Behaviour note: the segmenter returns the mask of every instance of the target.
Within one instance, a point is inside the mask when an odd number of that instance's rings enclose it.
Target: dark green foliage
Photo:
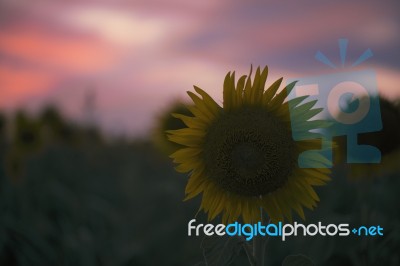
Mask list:
[[[36,119],[22,115],[23,125],[36,125],[28,130],[40,140],[40,145],[34,148],[28,143],[21,141],[20,135],[12,135],[1,139],[0,152],[0,265],[90,265],[185,265],[189,261],[195,262],[201,254],[199,250],[201,239],[189,239],[185,231],[186,223],[195,213],[198,207],[198,202],[182,203],[186,177],[175,172],[169,159],[158,155],[150,144],[139,142],[134,143],[126,141],[104,142],[97,131],[70,125],[52,111]],[[6,157],[17,153],[21,170],[17,177],[9,173]],[[60,128],[69,129],[56,131]]]
[[[394,266],[400,264],[400,256],[398,252],[400,248],[400,211],[397,203],[399,198],[398,193],[400,186],[399,174],[371,179],[363,179],[356,181],[349,181],[346,177],[346,166],[334,168],[332,180],[328,185],[318,188],[317,192],[320,197],[320,203],[314,211],[307,211],[305,224],[317,223],[321,221],[323,225],[347,223],[351,226],[374,226],[379,225],[384,228],[384,236],[367,237],[350,235],[349,237],[325,237],[321,236],[307,237],[300,236],[296,237],[289,237],[284,243],[277,237],[270,238],[267,249],[267,265],[280,265],[286,256],[292,254],[303,254],[312,259],[316,265],[338,265],[342,266],[375,265],[389,265]],[[296,220],[301,223],[300,219]]]
[[[89,129],[68,123],[53,109],[49,109],[36,118],[23,114],[18,118],[0,118],[0,265],[12,266],[39,265],[107,266],[148,265],[193,265],[202,260],[205,250],[214,250],[213,246],[201,241],[203,237],[187,236],[187,224],[195,215],[199,207],[199,199],[182,203],[187,176],[176,173],[170,160],[156,151],[149,143],[124,140],[105,141],[95,128]],[[347,171],[345,166],[335,168],[332,180],[328,185],[317,189],[321,201],[315,211],[306,212],[306,223],[348,223],[355,226],[366,225],[381,225],[384,229],[384,237],[290,237],[284,242],[274,236],[269,239],[266,254],[267,265],[280,265],[289,254],[303,254],[311,259],[317,265],[399,265],[400,235],[400,212],[398,206],[400,181],[399,174],[354,182],[346,180]],[[233,255],[224,255],[215,264],[234,261],[232,265],[248,265],[246,254],[240,247],[240,243],[232,242]],[[16,121],[32,135],[37,142],[26,141],[23,132],[8,130]],[[18,173],[10,170],[11,157],[18,166]],[[196,223],[206,223],[205,215],[199,212]]]
[[[282,266],[315,266],[315,264],[307,257],[303,255],[288,255],[284,260],[282,264]]]
[[[215,235],[213,236],[204,237],[201,244],[201,247],[203,251],[203,258],[206,265],[210,266],[229,265],[234,262],[234,261],[239,254],[244,245],[246,244],[244,238],[225,236],[219,236]]]

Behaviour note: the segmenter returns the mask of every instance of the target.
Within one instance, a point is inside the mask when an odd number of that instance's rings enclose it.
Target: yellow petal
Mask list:
[[[251,90],[251,96],[250,94],[251,99],[251,103],[256,104],[262,101],[262,97],[260,98],[259,99],[260,81],[260,67],[258,67],[256,71],[255,78],[254,76],[254,81]]]
[[[237,84],[236,93],[237,105],[239,106],[243,105],[243,100],[244,94],[243,96],[244,90],[244,86],[247,76],[243,75],[238,81]]]
[[[191,99],[192,99],[199,111],[201,111],[208,119],[213,120],[215,117],[215,115],[210,108],[206,105],[202,99],[192,92],[188,91],[187,93]]]
[[[195,118],[197,117],[192,117],[181,114],[173,113],[171,115],[176,118],[179,119],[188,127],[196,129],[204,129],[206,126],[206,124],[198,119]]]
[[[225,78],[223,86],[223,108],[229,111],[232,107],[232,100],[231,98],[233,94],[232,95],[232,90],[234,90],[234,84],[231,84],[231,80],[230,73],[229,71]]]
[[[205,91],[200,88],[196,86],[194,86],[195,91],[202,96],[204,102],[216,117],[219,113],[221,108],[213,99],[212,97],[208,95]]]
[[[297,81],[296,81],[287,85],[279,94],[274,97],[270,103],[270,107],[271,105],[274,109],[278,109],[283,103],[287,97],[293,89]]]
[[[208,125],[213,120],[211,119],[195,106],[193,106],[187,105],[186,108],[198,119],[204,123]]]
[[[269,104],[272,99],[275,95],[279,88],[283,79],[284,78],[281,78],[277,80],[264,92],[263,99],[264,104]]]
[[[205,131],[201,129],[187,128],[181,128],[183,129],[172,130],[168,130],[166,131],[168,134],[184,136],[189,136],[204,137],[206,133]]]
[[[202,137],[196,136],[192,136],[188,135],[184,136],[177,134],[171,134],[167,135],[168,140],[176,143],[182,145],[189,147],[200,147],[200,146],[203,142],[204,141]]]
[[[252,67],[251,65],[250,73],[246,81],[244,92],[244,103],[247,104],[251,104],[252,86],[251,81]]]
[[[190,194],[194,193],[199,190],[201,191],[204,190],[205,185],[207,181],[207,178],[200,175],[191,175],[186,186],[185,191],[186,194]]]

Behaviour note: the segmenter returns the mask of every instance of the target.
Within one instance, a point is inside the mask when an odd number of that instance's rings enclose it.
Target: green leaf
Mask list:
[[[297,255],[290,255],[285,258],[282,264],[282,266],[315,266],[314,262],[311,259],[304,255],[299,254]]]
[[[203,250],[203,254],[206,266],[220,266],[227,265],[231,264],[238,255],[242,247],[244,241],[238,237],[222,236],[210,236],[204,238],[202,242],[201,247]]]

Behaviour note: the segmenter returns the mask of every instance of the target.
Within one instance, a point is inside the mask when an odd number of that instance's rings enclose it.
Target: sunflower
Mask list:
[[[166,130],[175,130],[187,127],[180,119],[178,119],[172,116],[171,113],[178,113],[186,115],[191,117],[191,114],[184,103],[177,100],[174,102],[156,118],[155,125],[156,125],[152,131],[151,138],[153,144],[162,154],[167,155],[171,154],[183,146],[176,143],[170,142],[165,134]]]
[[[221,214],[223,223],[229,223],[240,218],[246,223],[259,221],[263,212],[267,214],[273,222],[282,221],[286,218],[291,221],[293,209],[303,219],[305,219],[303,207],[314,209],[319,198],[312,186],[324,185],[329,179],[330,170],[326,167],[330,163],[321,155],[315,154],[309,158],[318,168],[299,168],[298,157],[303,151],[322,146],[319,139],[295,142],[292,137],[292,130],[305,133],[325,125],[324,121],[316,120],[308,121],[323,109],[313,109],[316,101],[301,104],[308,96],[299,97],[288,101],[287,97],[295,85],[295,82],[287,85],[285,89],[278,92],[283,79],[276,80],[268,89],[264,88],[269,70],[266,66],[262,71],[258,67],[252,83],[251,70],[249,76],[241,76],[235,84],[235,72],[226,74],[223,87],[223,106],[218,105],[207,93],[198,87],[194,86],[195,93],[189,91],[188,94],[195,104],[188,107],[194,117],[177,114],[172,114],[183,121],[186,127],[178,130],[167,131],[169,140],[184,146],[170,156],[179,165],[175,168],[179,172],[190,174],[186,190],[186,201],[202,193],[201,210],[208,214],[208,219],[212,220]],[[317,132],[312,135],[321,137]],[[291,113],[294,118],[291,124]]]

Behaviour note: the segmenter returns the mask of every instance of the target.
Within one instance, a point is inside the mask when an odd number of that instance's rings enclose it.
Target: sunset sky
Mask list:
[[[291,78],[348,71],[352,71],[351,64],[369,47],[374,56],[361,64],[357,69],[369,68],[376,71],[380,93],[391,98],[400,97],[400,4],[399,0],[387,1],[235,1],[187,1],[183,0],[161,1],[150,0],[128,1],[35,1],[19,0],[0,0],[0,110],[12,111],[18,108],[25,108],[31,111],[39,110],[41,106],[51,103],[57,105],[69,117],[81,121],[85,119],[85,97],[95,94],[95,113],[97,122],[109,133],[144,135],[152,126],[154,118],[176,99],[186,99],[186,91],[197,85],[206,90],[220,102],[222,101],[222,82],[227,71],[235,70],[240,75],[248,73],[250,65],[269,65],[272,78],[284,77]],[[347,62],[342,69],[340,61],[338,43],[339,38],[349,39]],[[314,56],[317,51],[323,52],[337,65],[337,69],[330,68],[315,60]]]

